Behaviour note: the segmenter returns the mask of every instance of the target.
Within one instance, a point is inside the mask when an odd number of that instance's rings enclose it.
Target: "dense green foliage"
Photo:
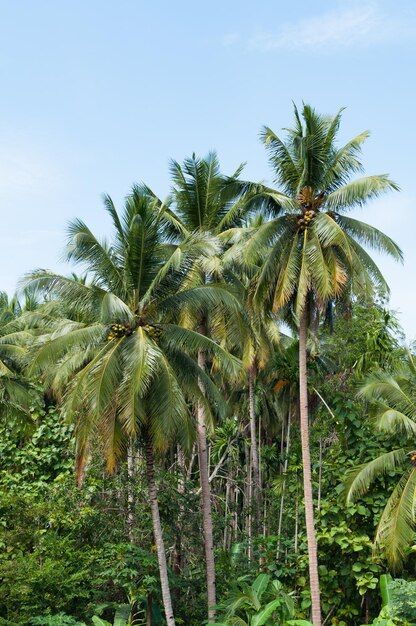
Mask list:
[[[302,448],[300,432],[298,306],[301,288],[311,316],[307,361],[313,498],[318,549],[322,612],[326,625],[403,624],[415,622],[414,497],[415,370],[412,351],[403,349],[403,334],[387,302],[384,281],[365,251],[350,241],[357,240],[400,257],[400,251],[388,237],[336,211],[341,206],[350,208],[394,186],[385,175],[347,182],[361,167],[358,157],[365,133],[337,152],[333,148],[340,116],[327,120],[304,108],[305,119],[322,121],[314,131],[322,145],[329,132],[331,141],[309,165],[308,179],[302,154],[312,146],[298,143],[301,122],[289,133],[293,145],[290,159],[278,137],[267,128],[263,135],[273,163],[282,162],[286,170],[275,175],[281,192],[241,180],[241,168],[230,177],[222,176],[216,155],[172,164],[173,191],[165,204],[143,185],[134,187],[119,215],[109,197],[104,200],[114,226],[111,242],[100,241],[80,219],[69,226],[68,257],[89,272],[81,278],[37,271],[28,278],[25,304],[0,297],[0,626],[165,625],[166,595],[160,590],[163,551],[176,623],[197,626],[205,623],[207,590],[195,418],[199,407],[204,406],[211,491],[217,596],[216,624],[258,626],[309,624],[311,603],[303,483]],[[388,584],[388,602],[381,601],[379,583],[389,570],[400,578]],[[158,541],[152,490],[155,485],[164,542]],[[253,295],[260,291],[278,307],[259,308]],[[280,313],[292,328],[292,337],[280,335]],[[320,297],[309,289],[313,281],[327,284]],[[253,441],[258,446],[259,474],[253,466]],[[328,191],[311,196],[312,183]],[[283,277],[272,277],[271,268],[276,262]],[[319,246],[325,262],[323,270],[315,253]],[[341,243],[342,227],[352,236]],[[283,246],[291,235],[290,252]],[[331,165],[322,171],[320,160]]]

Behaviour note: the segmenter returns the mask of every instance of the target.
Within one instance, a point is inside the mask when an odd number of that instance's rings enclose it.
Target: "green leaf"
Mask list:
[[[259,613],[252,618],[250,626],[261,626],[265,624],[265,623],[272,614],[281,604],[281,600],[274,600],[266,605]]]
[[[398,449],[381,455],[375,459],[356,468],[347,471],[346,490],[347,502],[352,501],[367,491],[371,483],[376,477],[384,475],[389,472],[395,470],[402,465],[406,458],[405,453],[403,449]]]
[[[112,626],[111,623],[108,622],[97,616],[93,616],[92,619],[93,622],[95,626]]]
[[[392,580],[392,576],[389,574],[384,574],[380,576],[380,593],[382,601],[382,606],[383,608],[389,604],[391,598],[390,597],[389,585]]]
[[[261,600],[262,595],[266,589],[268,585],[270,580],[270,576],[264,573],[261,573],[256,579],[252,585],[253,590],[257,593],[259,600]]]
[[[125,604],[118,607],[117,607],[114,618],[114,622],[113,626],[126,626],[127,623],[129,619],[131,611],[131,606],[127,604]]]

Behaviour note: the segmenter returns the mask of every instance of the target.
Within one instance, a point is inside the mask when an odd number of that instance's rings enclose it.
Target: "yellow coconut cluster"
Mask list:
[[[416,451],[413,451],[410,455],[410,459],[412,463],[412,464],[416,466]]]
[[[112,341],[113,339],[122,337],[126,335],[131,331],[129,327],[121,324],[115,324],[111,325],[110,330],[108,337],[107,336],[108,341]]]
[[[139,323],[133,327],[117,323],[110,326],[110,331],[107,337],[108,341],[109,341],[129,335],[131,335],[134,330],[137,326],[141,326],[146,333],[155,340],[161,336],[162,332],[161,328],[149,324],[143,325]]]
[[[314,217],[315,217],[316,213],[315,211],[310,209],[310,210],[305,211],[298,219],[298,225],[300,229],[300,230],[304,230],[310,223]]]

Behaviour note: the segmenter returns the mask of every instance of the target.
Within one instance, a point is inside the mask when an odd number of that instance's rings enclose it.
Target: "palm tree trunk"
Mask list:
[[[129,441],[127,453],[127,467],[128,481],[127,494],[128,512],[127,519],[128,537],[130,542],[133,542],[133,531],[135,523],[134,516],[134,495],[135,469],[134,446],[133,441],[131,438]]]
[[[228,539],[229,523],[228,519],[229,513],[229,505],[231,486],[230,472],[228,470],[227,475],[226,483],[225,500],[224,525],[223,540],[223,548],[224,552],[227,551],[228,543]]]
[[[309,565],[311,599],[312,605],[312,621],[315,626],[321,626],[320,592],[319,583],[317,548],[317,544],[315,532],[313,502],[311,466],[309,436],[308,394],[307,396],[307,353],[306,349],[308,325],[307,324],[307,308],[305,304],[301,317],[299,332],[299,378],[300,412],[300,421],[302,456],[306,528],[307,534]]]
[[[254,491],[253,496],[255,504],[256,520],[255,533],[259,535],[261,528],[261,513],[262,509],[261,502],[261,486],[260,481],[259,458],[256,431],[255,406],[255,376],[256,372],[255,367],[255,363],[250,367],[249,374],[249,402],[250,424],[251,448],[251,462],[253,474]]]
[[[185,460],[184,453],[181,447],[178,444],[177,449],[178,468],[177,489],[179,496],[180,494],[179,503],[179,507],[176,527],[177,529],[173,553],[172,566],[173,571],[178,574],[182,571],[182,566],[183,557],[182,550],[182,539],[183,523],[185,516],[185,511],[182,498],[185,492]]]
[[[257,454],[258,458],[259,478],[259,482],[261,498],[263,501],[262,494],[262,469],[261,465],[262,453],[262,449],[261,445],[262,443],[261,438],[262,428],[261,419],[261,415],[259,415],[258,424],[258,445]]]
[[[322,478],[323,451],[323,440],[321,436],[319,439],[319,464],[318,485],[317,510],[320,513],[321,501]]]
[[[163,603],[164,607],[167,626],[175,626],[175,621],[173,613],[171,597],[168,578],[167,564],[161,525],[157,495],[157,491],[154,473],[154,455],[153,446],[150,437],[146,437],[146,456],[147,476],[152,517],[154,537],[157,550],[158,561]]]
[[[284,503],[285,497],[286,484],[287,476],[286,476],[288,467],[290,447],[291,414],[290,398],[289,400],[289,405],[287,422],[286,443],[286,448],[284,465],[283,470],[283,480],[281,500],[279,513],[278,530],[278,538],[276,554],[276,559],[279,559],[281,535],[283,518]]]
[[[235,485],[234,490],[234,504],[235,508],[234,517],[234,541],[237,541],[238,537],[238,496],[239,494],[237,485]]]
[[[216,604],[216,591],[215,566],[213,540],[213,529],[211,499],[211,492],[209,480],[206,428],[205,414],[203,405],[200,402],[197,407],[197,438],[202,501],[204,543],[206,568],[208,606],[208,623],[212,623],[215,619],[215,610],[210,608]],[[198,365],[202,370],[205,366],[205,358],[203,352],[199,350],[198,357]],[[205,328],[201,328],[200,332],[205,330]]]
[[[248,549],[247,554],[249,562],[252,560],[252,500],[253,488],[251,455],[246,443],[245,448],[245,465],[246,471],[244,495],[245,497],[245,530],[248,542]]]

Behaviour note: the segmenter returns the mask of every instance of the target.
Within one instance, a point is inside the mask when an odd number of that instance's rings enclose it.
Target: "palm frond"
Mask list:
[[[339,212],[347,210],[362,205],[369,200],[380,196],[389,191],[395,190],[399,191],[398,185],[391,180],[386,174],[365,177],[352,181],[330,193],[326,198],[325,207],[328,210],[333,210]]]
[[[286,253],[282,267],[278,275],[273,301],[273,311],[275,312],[281,309],[284,305],[288,303],[298,288],[298,281],[301,270],[303,257],[300,245],[301,235],[297,234],[293,239],[291,246]]]
[[[264,126],[260,134],[260,138],[269,153],[269,159],[276,172],[276,180],[277,184],[281,184],[287,193],[297,194],[298,186],[301,173],[298,168],[291,155],[287,145],[269,128]]]
[[[341,148],[336,150],[332,149],[332,153],[329,157],[324,178],[322,182],[322,189],[329,193],[337,189],[348,182],[352,174],[363,172],[363,167],[359,157],[361,151],[361,147],[364,142],[369,136],[369,131],[364,131],[351,140]]]
[[[67,230],[68,234],[68,241],[66,251],[67,260],[76,262],[87,267],[96,280],[101,281],[105,280],[105,286],[117,292],[123,287],[123,274],[122,269],[118,266],[117,261],[113,254],[111,249],[105,241],[99,242],[87,226],[82,220],[76,219],[70,223]]]
[[[389,237],[374,227],[355,219],[338,214],[336,214],[336,221],[347,234],[359,242],[379,252],[382,252],[392,257],[398,261],[403,261],[403,253],[397,244]]]
[[[416,419],[416,403],[413,397],[405,390],[404,386],[397,378],[385,373],[376,373],[359,389],[359,394],[371,402],[381,403],[382,409],[387,405],[391,409],[396,410],[405,414],[412,419]]]
[[[415,413],[412,419],[404,413],[381,403],[377,403],[376,408],[377,412],[375,421],[378,430],[389,433],[402,433],[410,437],[414,437],[416,434],[416,421],[415,423],[416,414]]]
[[[415,528],[415,510],[416,468],[413,467],[410,472],[406,472],[402,477],[391,495],[380,519],[377,529],[375,540],[375,548],[378,550],[382,549],[391,567],[395,570],[401,569],[406,556],[407,551],[414,538]]]
[[[351,502],[368,491],[370,485],[375,479],[384,475],[389,472],[395,471],[402,467],[406,459],[406,452],[402,449],[398,449],[387,453],[382,454],[375,459],[350,470],[347,471],[345,486],[345,490],[347,502]]]
[[[229,353],[211,339],[203,335],[192,330],[171,324],[166,324],[163,331],[164,339],[170,347],[182,350],[189,354],[197,355],[198,351],[203,351],[212,356],[218,357],[218,361],[221,371],[232,378],[238,377],[241,369],[241,361]]]
[[[102,324],[98,323],[90,326],[85,326],[73,323],[66,331],[60,332],[56,336],[52,335],[41,336],[33,346],[30,353],[30,362],[29,371],[30,375],[40,375],[50,364],[55,364],[67,353],[75,347],[81,351],[85,351],[92,345],[97,346],[103,342],[105,329]]]

